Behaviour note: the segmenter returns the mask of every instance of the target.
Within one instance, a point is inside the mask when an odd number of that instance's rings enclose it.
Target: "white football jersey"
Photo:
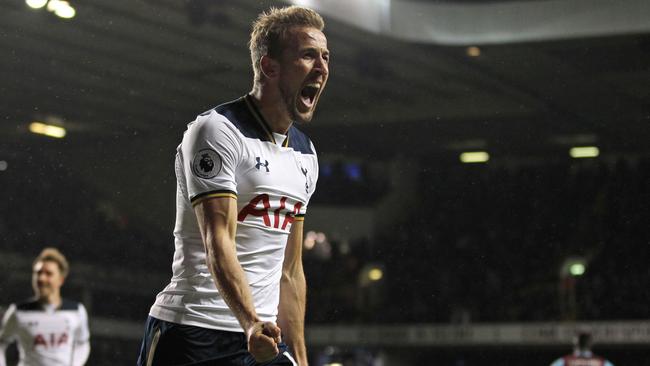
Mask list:
[[[46,308],[36,300],[23,303],[13,304],[9,307],[3,318],[2,329],[0,329],[0,338],[1,348],[16,340],[20,357],[19,366],[60,366],[83,365],[88,357],[89,347],[89,335],[87,313],[83,305],[72,301],[64,300],[59,308]],[[2,354],[0,363],[5,360]]]
[[[303,219],[309,199],[314,191],[318,175],[317,158],[313,143],[293,125],[286,135],[273,134],[248,95],[202,114],[188,126],[176,155],[177,199],[177,210],[175,230],[175,252],[172,266],[173,274],[170,284],[158,295],[150,311],[151,316],[166,321],[215,329],[241,332],[242,328],[217,289],[207,265],[205,251],[193,206],[205,199],[213,197],[236,197],[238,215],[235,241],[238,259],[247,277],[258,316],[264,321],[276,321],[279,298],[279,284],[287,239],[293,222]]]

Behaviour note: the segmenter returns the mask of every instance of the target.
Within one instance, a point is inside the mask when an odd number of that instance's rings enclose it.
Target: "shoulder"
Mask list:
[[[1,308],[0,311],[0,316],[1,314],[3,320],[5,321],[10,318],[14,316],[15,316],[16,311],[17,307],[17,304],[13,303],[12,302],[3,312]]]
[[[229,122],[239,129],[241,129],[248,123],[248,109],[244,97],[221,104],[208,111],[203,113],[201,116],[210,115],[217,115]]]
[[[216,150],[238,151],[242,144],[243,136],[238,131],[236,127],[225,117],[214,110],[210,110],[198,116],[193,122],[189,123],[187,129],[184,134],[181,144],[181,148],[187,153],[188,149],[192,151],[208,148]]]
[[[257,120],[252,106],[245,96],[232,101],[224,103],[212,109],[205,112],[198,116],[197,121],[201,120],[205,123],[216,124],[220,123],[225,125],[232,130],[239,132],[243,137],[258,139],[265,141],[269,139],[263,127]]]
[[[62,302],[61,306],[58,310],[71,310],[75,311],[83,309],[83,305],[81,303],[67,299],[63,299]]]
[[[289,136],[290,140],[289,142],[289,146],[296,151],[305,154],[316,154],[314,146],[312,142],[306,134],[292,124],[289,131]]]
[[[17,311],[39,311],[43,310],[42,307],[38,301],[34,299],[30,299],[15,303],[15,307]]]
[[[212,109],[197,116],[195,120],[188,124],[187,132],[193,135],[217,135],[225,133],[236,133],[237,129],[235,125],[225,116],[217,112],[216,109]]]
[[[550,366],[564,366],[565,363],[564,358],[557,358],[553,363],[552,362]]]

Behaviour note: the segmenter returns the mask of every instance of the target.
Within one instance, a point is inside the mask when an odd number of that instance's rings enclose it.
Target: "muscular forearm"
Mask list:
[[[246,276],[236,256],[235,245],[231,239],[226,237],[220,238],[208,238],[207,253],[207,262],[216,284],[226,303],[233,312],[243,329],[247,331],[253,323],[259,321],[258,317],[255,310],[252,297]]]
[[[204,201],[195,207],[196,214],[206,253],[206,263],[221,295],[246,333],[254,322],[259,321],[254,307],[251,293],[246,276],[237,258],[235,242],[236,218],[236,201],[232,199],[216,199]]]
[[[306,283],[302,267],[289,271],[283,272],[281,283],[281,289],[278,322],[282,330],[284,339],[293,352],[300,366],[307,366],[307,355],[304,338],[304,324],[306,297]]]
[[[261,322],[255,310],[254,303],[246,275],[237,257],[235,242],[236,220],[236,202],[232,197],[226,198],[220,198],[216,197],[205,201],[196,206],[195,209],[205,248],[207,265],[222,297],[242,327],[246,335],[248,350],[258,363],[266,362],[274,358],[278,353],[277,343],[279,342],[280,330],[273,322]]]

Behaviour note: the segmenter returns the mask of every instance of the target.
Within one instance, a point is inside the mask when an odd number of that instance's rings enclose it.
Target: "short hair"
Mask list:
[[[292,27],[299,26],[303,26],[312,27],[322,31],[325,26],[323,19],[318,13],[311,9],[305,7],[295,6],[288,6],[290,7],[278,8],[271,7],[268,11],[261,13],[253,24],[249,42],[249,46],[254,74],[255,82],[260,81],[262,76],[260,61],[263,56],[268,55],[273,58],[277,58],[281,53],[286,36]]]
[[[58,266],[62,275],[67,276],[69,269],[69,264],[66,258],[57,248],[47,247],[41,251],[34,261],[32,267],[34,267],[37,263],[45,261],[50,261],[55,262]]]

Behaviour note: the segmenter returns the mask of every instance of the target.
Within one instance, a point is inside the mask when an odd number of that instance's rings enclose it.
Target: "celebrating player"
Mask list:
[[[294,126],[294,122],[305,123],[310,121],[328,78],[329,53],[322,19],[314,10],[293,6],[280,9],[272,9],[260,15],[253,26],[250,42],[254,79],[252,91],[239,99],[221,105],[200,115],[188,127],[176,154],[177,204],[173,274],[170,284],[159,293],[148,317],[138,365],[214,364],[223,365],[307,365],[307,354],[304,339],[304,320],[306,287],[302,264],[303,218],[318,177],[318,164],[314,147],[309,138]]]
[[[60,290],[65,280],[69,268],[67,260],[56,248],[45,248],[33,262],[32,283],[35,293],[35,298],[26,302],[10,305],[3,318],[2,327],[0,331],[0,366],[6,366],[5,347],[14,340],[17,341],[20,357],[19,365],[54,365],[77,366],[84,365],[88,358],[90,350],[88,323],[86,310],[82,304],[61,298]]]

